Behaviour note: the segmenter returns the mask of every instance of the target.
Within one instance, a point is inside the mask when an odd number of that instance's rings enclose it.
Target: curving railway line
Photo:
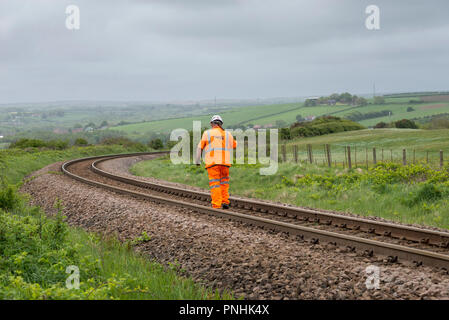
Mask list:
[[[119,175],[108,172],[100,168],[103,162],[125,157],[133,157],[145,155],[164,155],[168,152],[153,152],[102,156],[78,159],[66,162],[62,166],[63,173],[81,182],[122,194],[147,200],[190,209],[199,212],[241,222],[290,235],[314,243],[322,242],[337,246],[342,246],[352,251],[357,251],[367,256],[377,255],[385,257],[391,262],[411,263],[418,266],[422,264],[449,270],[449,233],[385,222],[326,212],[235,197],[231,197],[231,210],[211,209],[209,193],[174,187],[162,184],[134,179],[128,176]]]

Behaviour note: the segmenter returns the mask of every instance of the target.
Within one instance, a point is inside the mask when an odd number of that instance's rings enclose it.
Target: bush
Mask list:
[[[55,150],[62,150],[66,149],[69,145],[68,141],[56,140],[45,141],[36,139],[32,139],[22,138],[10,144],[9,148],[13,149],[14,148],[22,149],[31,148],[47,148]]]
[[[429,183],[426,183],[414,192],[411,193],[408,198],[404,199],[403,202],[407,206],[411,207],[422,202],[429,201],[434,201],[442,198],[442,191],[437,187],[433,184]]]
[[[394,122],[394,126],[397,128],[403,128],[418,129],[418,127],[414,121],[407,119],[404,119]]]
[[[291,133],[291,129],[289,128],[281,128],[280,133],[281,139],[284,140],[290,140],[292,138]]]
[[[380,122],[378,123],[373,127],[377,129],[380,128],[387,128],[388,126],[388,124],[384,122]]]
[[[20,149],[33,148],[39,148],[46,147],[46,142],[41,140],[35,139],[30,139],[22,138],[10,144],[9,148],[16,148]]]
[[[361,113],[357,111],[350,114],[345,117],[346,118],[353,121],[359,121],[367,119],[378,118],[386,116],[388,116],[391,114],[393,114],[391,110],[382,110],[384,111],[371,112],[365,113]]]
[[[147,147],[143,144],[139,142],[136,142],[124,137],[113,137],[109,138],[106,138],[101,141],[100,144],[105,145],[119,145],[123,146],[127,148],[132,148],[137,150],[135,151],[143,152],[147,151]]]
[[[406,111],[408,112],[412,112],[416,110],[412,107],[408,107]]]
[[[163,143],[161,139],[157,138],[158,139],[154,139],[149,142],[149,147],[156,150],[164,148],[163,147]]]
[[[88,141],[86,139],[82,138],[77,138],[74,143],[74,145],[79,146],[84,146],[88,145]]]
[[[374,96],[374,104],[378,105],[379,104],[385,104],[385,98],[380,96],[376,96],[375,98]]]
[[[364,129],[364,127],[359,124],[352,121],[331,116],[324,116],[316,119],[310,122],[305,122],[297,123],[293,124],[290,130],[290,139],[297,137],[309,137],[322,135],[341,132],[346,131],[350,131]],[[281,132],[281,138],[282,136],[282,130]]]

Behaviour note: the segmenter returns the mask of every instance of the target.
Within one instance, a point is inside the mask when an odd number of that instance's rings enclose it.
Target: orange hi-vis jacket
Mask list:
[[[230,133],[218,127],[204,131],[199,147],[205,152],[205,157],[204,155],[206,169],[216,165],[222,165],[230,167],[231,165],[231,155],[232,149],[236,149],[236,142]]]

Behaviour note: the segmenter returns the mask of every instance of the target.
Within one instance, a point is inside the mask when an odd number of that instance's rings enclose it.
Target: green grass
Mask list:
[[[64,150],[48,150],[42,151],[35,149],[26,150],[12,149],[8,149],[0,150],[0,172],[1,176],[6,178],[9,183],[16,184],[20,182],[25,176],[47,165],[58,161],[62,161],[71,159],[91,156],[120,153],[134,152],[134,150],[122,146],[112,145],[110,146],[100,146],[74,147]]]
[[[99,261],[100,274],[102,279],[110,279],[116,277],[127,277],[130,288],[144,288],[143,292],[134,289],[129,292],[121,291],[117,298],[122,299],[153,299],[157,300],[212,299],[233,299],[232,294],[225,291],[221,294],[217,291],[213,291],[202,286],[196,283],[190,278],[181,277],[177,274],[183,271],[177,264],[171,264],[169,268],[165,268],[160,264],[145,257],[133,251],[129,243],[123,244],[111,237],[107,238],[97,236],[78,228],[72,229],[69,235],[69,241],[74,245],[83,244],[79,247],[79,251],[82,256],[88,256],[95,260]]]
[[[56,161],[88,156],[137,151],[119,146],[95,146],[80,148],[76,147],[61,151],[17,150],[13,149],[1,151],[2,185],[0,189],[0,252],[0,299],[233,299],[232,293],[214,291],[194,282],[191,278],[182,276],[183,272],[176,262],[167,268],[134,251],[134,247],[151,239],[151,235],[143,234],[135,239],[131,239],[124,243],[119,242],[113,235],[104,235],[89,233],[79,228],[67,226],[60,214],[52,218],[47,218],[39,208],[30,207],[22,196],[15,191],[15,187],[5,185],[5,176],[10,183],[18,184],[27,175],[38,169]],[[64,284],[68,276],[65,268],[71,264],[80,267],[80,290],[67,289]]]
[[[447,181],[435,184],[446,196],[435,200],[418,202],[410,205],[411,201],[404,201],[422,192],[423,184],[413,180],[382,184],[367,182],[371,178],[377,181],[385,176],[377,177],[375,172],[370,177],[373,167],[370,163],[369,175],[364,165],[365,152],[362,148],[363,152],[359,156],[359,169],[350,171],[366,173],[368,177],[363,181],[353,185],[335,184],[335,189],[329,189],[314,183],[300,185],[295,182],[303,176],[310,176],[319,181],[321,176],[338,177],[347,173],[347,169],[343,170],[342,166],[334,168],[302,162],[297,164],[291,162],[292,156],[289,157],[290,162],[280,163],[278,172],[272,176],[260,176],[259,171],[260,165],[236,165],[231,168],[231,193],[242,196],[265,199],[309,207],[349,212],[362,215],[377,216],[392,220],[449,228],[449,191]],[[298,143],[302,149],[308,143],[312,143],[316,151],[321,151],[324,143],[332,143],[335,157],[337,152],[336,148],[346,145],[365,147],[381,146],[397,150],[397,160],[402,158],[402,147],[413,148],[422,151],[430,150],[435,151],[444,148],[449,156],[449,130],[428,131],[414,130],[381,129],[383,130],[365,130],[335,134],[298,140],[289,144]],[[137,163],[132,169],[133,173],[140,176],[149,176],[208,189],[207,171],[192,165],[173,165],[168,158]],[[437,176],[440,171],[428,167],[428,171]],[[411,170],[417,170],[422,167],[411,165]],[[342,150],[337,156],[344,158]],[[381,156],[378,152],[378,162]],[[303,153],[303,159],[307,158]]]

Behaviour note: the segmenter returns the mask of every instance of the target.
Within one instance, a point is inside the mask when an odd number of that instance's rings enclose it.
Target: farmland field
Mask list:
[[[244,125],[275,125],[277,121],[283,121],[288,125],[295,123],[297,114],[303,117],[312,116],[332,115],[339,117],[345,117],[355,112],[363,113],[377,112],[388,110],[392,112],[391,116],[384,116],[376,118],[366,119],[358,121],[362,126],[371,127],[382,121],[387,123],[403,119],[416,119],[443,113],[449,113],[449,102],[445,100],[447,96],[441,96],[424,96],[390,97],[385,99],[385,104],[369,104],[365,106],[356,106],[338,104],[333,106],[324,105],[305,107],[303,103],[297,103],[240,107],[235,108],[222,112],[221,115],[225,122],[225,126]],[[201,121],[203,126],[207,126],[210,118],[211,114],[207,113],[201,116],[185,117],[160,120],[120,126],[110,129],[113,130],[119,130],[128,134],[132,137],[151,132],[166,134],[172,130],[178,128],[192,129],[192,121],[197,120]],[[431,99],[427,102],[423,103],[410,103],[410,100],[418,100],[421,99]],[[411,112],[406,110],[410,107],[414,108]],[[367,100],[373,103],[372,99]]]
[[[303,105],[299,103],[292,104],[270,105],[240,107],[220,113],[227,125],[246,124],[250,123],[255,124],[267,123],[275,122],[280,114],[284,114],[290,113],[295,115],[290,122],[294,121],[296,116]],[[189,117],[161,120],[135,124],[121,126],[113,128],[124,132],[133,135],[146,132],[153,132],[168,133],[172,130],[178,128],[192,129],[192,121],[201,121],[203,126],[207,126],[210,120],[211,114],[206,114],[202,116]]]

